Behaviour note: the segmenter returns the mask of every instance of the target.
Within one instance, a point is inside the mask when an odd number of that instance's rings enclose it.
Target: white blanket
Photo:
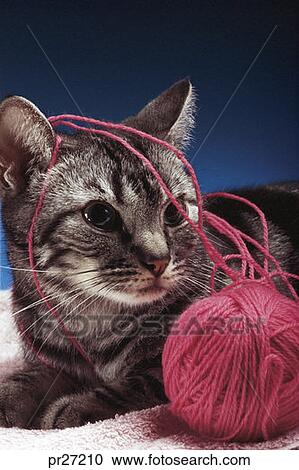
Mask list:
[[[63,430],[44,431],[36,430],[25,430],[14,428],[8,429],[0,428],[0,449],[19,449],[64,450],[79,449],[85,450],[112,449],[233,449],[286,449],[299,447],[299,429],[277,439],[262,443],[248,444],[203,441],[170,413],[167,406],[159,406],[152,409],[129,413],[123,416],[117,416],[113,419],[86,425],[79,428],[71,428]],[[0,381],[8,373],[21,366],[22,359],[17,336],[10,313],[10,297],[9,292],[0,292]]]

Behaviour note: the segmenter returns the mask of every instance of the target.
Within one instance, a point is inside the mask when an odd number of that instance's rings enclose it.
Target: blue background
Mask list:
[[[299,178],[299,160],[297,154],[298,133],[296,85],[298,79],[296,41],[296,29],[298,22],[297,2],[245,1],[126,1],[40,1],[2,1],[0,23],[0,95],[18,94],[29,98],[48,115],[66,112],[78,114],[78,109],[71,98],[70,93],[84,114],[116,121],[136,112],[150,99],[179,79],[189,75],[198,93],[198,121],[189,155],[191,159],[275,25],[275,31],[217,124],[200,150],[194,163],[205,191],[280,180]],[[7,287],[10,281],[9,271],[3,268],[0,272],[0,287]],[[2,231],[1,240],[1,265],[7,264]],[[54,65],[60,77],[55,72],[49,61]],[[31,34],[36,36],[39,46]]]

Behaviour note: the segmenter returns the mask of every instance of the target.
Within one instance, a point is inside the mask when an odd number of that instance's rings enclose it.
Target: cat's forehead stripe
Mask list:
[[[66,194],[69,200],[75,200],[83,204],[87,203],[91,200],[102,199],[118,206],[131,206],[146,205],[148,209],[159,205],[167,201],[167,197],[152,174],[141,162],[128,152],[113,143],[107,141],[94,143],[84,140],[78,147],[77,152],[71,152],[69,148],[64,154],[60,164],[53,171],[55,192],[59,186],[59,192]],[[166,184],[176,197],[188,192],[192,189],[181,166],[175,160],[172,155],[162,153],[155,147],[138,148],[138,150],[153,161],[154,165],[161,174]],[[55,186],[55,174],[59,177]]]

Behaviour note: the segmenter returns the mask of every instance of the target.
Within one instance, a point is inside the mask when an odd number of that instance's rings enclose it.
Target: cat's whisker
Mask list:
[[[216,281],[224,286],[227,285],[227,276],[223,273],[220,272],[215,275],[214,277],[216,283]],[[206,281],[209,283],[211,279],[211,269],[210,272],[205,273],[200,271],[199,270],[201,280]],[[191,271],[187,272],[191,275],[192,275],[192,272]]]
[[[192,284],[196,286],[196,287],[205,288],[206,288],[206,283],[205,283],[200,280],[196,278],[192,277],[192,275],[190,272],[191,276],[187,276],[186,273],[183,279],[184,279],[184,281]]]
[[[70,293],[74,293],[74,295],[65,299],[61,302],[51,307],[55,310],[62,305],[66,304],[67,303],[71,303],[75,301],[78,297],[82,296],[82,291],[81,287],[78,287],[72,291],[68,292],[68,294]],[[96,277],[89,279],[83,282],[92,281],[98,277]],[[45,314],[46,315],[49,314],[49,311],[46,311],[44,315],[42,315],[43,318]],[[43,325],[42,324],[38,332],[36,333],[38,334]],[[90,286],[86,286],[88,287],[92,286],[92,283]]]
[[[23,268],[13,267],[5,265],[0,265],[0,269],[5,269],[13,271],[17,271],[35,273],[33,272],[40,273],[46,273],[52,275],[60,275],[61,277],[61,270],[59,271],[47,270],[35,269],[33,270],[29,268]],[[97,272],[100,270],[96,269],[90,269],[92,270],[78,271],[69,271],[71,272],[66,271],[66,274],[71,275],[76,275],[85,274],[91,272]]]
[[[95,297],[94,301],[95,300],[98,298],[100,291],[105,289],[108,286],[103,286],[99,291],[97,294],[93,293],[91,294],[85,299],[80,303],[76,305],[76,307],[69,312],[68,313],[63,319],[64,323],[66,324],[68,321],[68,319],[73,312],[77,310],[82,305],[93,297]],[[43,347],[46,343],[51,335],[53,335],[53,334],[59,326],[59,325],[58,321],[56,325],[51,331],[45,339],[37,352],[37,356],[39,355]],[[116,286],[112,286],[113,289]]]
[[[12,313],[12,317],[26,310],[36,306],[40,304],[44,303],[45,300],[51,300],[51,299],[59,296],[63,293],[60,292],[55,291],[55,293],[46,295],[43,299],[39,299],[36,301],[17,311]],[[89,279],[85,279],[81,281],[76,284],[76,289],[77,289],[81,288],[81,286],[90,281],[94,279],[98,278],[98,276],[94,276],[94,277]],[[60,286],[58,285],[54,286],[56,290]],[[64,292],[63,295],[65,295],[65,293]],[[69,292],[73,292],[73,289],[72,291]]]
[[[210,292],[209,286],[208,286],[197,279],[193,279],[192,277],[185,277],[181,280],[180,285],[187,285],[188,289],[192,290],[194,294],[200,296],[201,293],[205,296],[209,294]]]
[[[52,307],[55,309],[55,310],[62,305],[68,304],[68,308],[71,303],[76,301],[81,296],[81,292],[76,292],[71,298],[70,300],[68,299]],[[49,338],[55,330],[59,328],[59,322],[56,322],[56,324],[53,330],[51,330],[47,337],[45,339],[43,343],[44,345],[48,340]],[[33,343],[33,347],[38,337],[39,333],[43,327],[44,325],[42,324],[36,334]],[[65,321],[65,317],[66,319],[68,315],[67,314],[64,318]],[[76,305],[75,309],[77,307]],[[50,313],[48,312],[47,312],[48,314]]]
[[[20,301],[32,296],[35,292],[36,291],[30,291],[22,296],[18,296],[18,301]],[[15,279],[14,285],[20,289],[23,285],[25,281],[25,279],[20,280],[22,281],[16,280]],[[43,283],[43,288],[47,288],[48,286],[53,287],[52,282],[48,280]],[[60,281],[60,282],[56,287],[56,288],[60,286],[62,283],[62,281]],[[13,315],[19,312],[15,312],[11,314]],[[58,295],[56,291],[54,295]]]
[[[117,271],[120,275],[122,270],[126,272],[128,268],[108,269],[101,269],[101,271],[97,268],[87,270],[79,271],[73,270],[75,271],[65,271],[66,276],[73,276],[86,274],[94,272],[99,272],[103,275],[116,272]],[[23,268],[13,267],[6,265],[0,265],[0,269],[6,269],[12,271],[16,271],[34,273],[34,272],[38,273],[42,273],[49,274],[52,276],[61,276],[61,270],[57,271],[49,270],[35,269],[33,270],[29,268]]]
[[[39,356],[39,355],[42,350],[44,346],[52,335],[54,334],[57,329],[59,329],[59,322],[57,322],[55,326],[46,337],[39,348],[36,352],[36,355]],[[65,323],[68,317],[72,312],[71,310],[65,317],[63,321]],[[93,295],[89,296],[92,297]],[[84,299],[85,301],[87,300],[85,299]],[[77,308],[78,306],[78,305],[76,306]],[[80,305],[82,304],[78,304]]]
[[[43,315],[37,316],[39,317],[24,330],[21,332],[20,337],[22,337],[31,329],[32,329],[35,324],[44,319],[44,317],[49,316],[50,314],[49,310],[46,310],[46,311],[41,314]],[[74,294],[66,299],[63,300],[57,304],[52,306],[52,308],[56,310],[56,309],[62,305],[67,304],[65,303],[70,303],[77,298],[80,294],[80,292],[78,295],[78,289],[77,289]],[[37,336],[39,332],[43,325],[42,325],[38,331],[37,332]]]
[[[40,304],[42,304],[46,301],[50,300],[53,298],[57,297],[59,294],[55,293],[47,295],[42,299],[40,299],[40,298],[34,302],[33,302],[25,307],[22,308],[16,311],[11,314],[13,317],[27,310],[37,306]]]
[[[184,299],[190,300],[190,290],[195,293],[192,288],[188,288],[188,290],[186,293],[186,286],[184,282],[179,281],[176,283],[175,290],[171,291],[174,293],[176,292],[176,296],[178,293],[178,297],[182,297]]]

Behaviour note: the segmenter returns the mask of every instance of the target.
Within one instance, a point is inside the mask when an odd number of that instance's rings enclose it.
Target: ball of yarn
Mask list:
[[[163,351],[163,373],[165,390],[170,402],[171,411],[183,420],[203,437],[210,439],[248,441],[265,440],[292,429],[299,425],[299,308],[298,303],[282,295],[272,286],[268,286],[258,281],[245,281],[239,285],[228,287],[218,293],[194,303],[183,313],[172,327]]]

